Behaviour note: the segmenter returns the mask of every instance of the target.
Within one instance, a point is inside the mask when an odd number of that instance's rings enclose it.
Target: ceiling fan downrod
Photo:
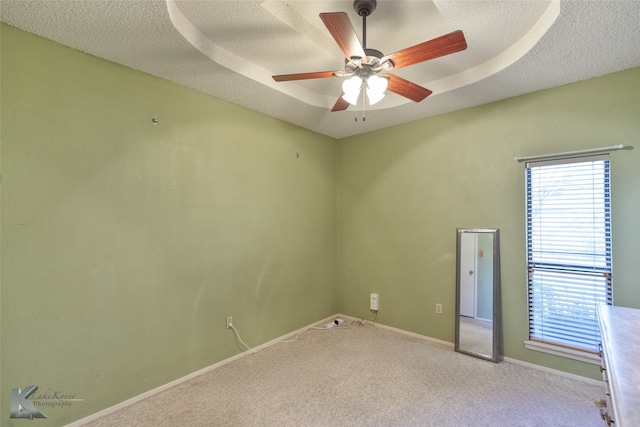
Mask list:
[[[362,16],[363,20],[362,41],[362,46],[366,51],[366,20],[367,16],[371,15],[375,9],[377,5],[377,0],[354,0],[354,9],[359,16]]]

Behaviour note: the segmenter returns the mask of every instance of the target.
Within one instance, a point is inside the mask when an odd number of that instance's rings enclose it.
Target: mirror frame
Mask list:
[[[500,350],[501,348],[501,294],[500,287],[501,283],[500,272],[500,254],[499,229],[495,228],[457,228],[456,261],[456,299],[455,322],[455,351],[497,363],[501,360]],[[486,355],[467,350],[460,348],[460,301],[461,291],[460,287],[461,283],[460,269],[461,265],[460,255],[462,236],[463,233],[480,233],[491,234],[493,237],[493,312],[492,355]]]

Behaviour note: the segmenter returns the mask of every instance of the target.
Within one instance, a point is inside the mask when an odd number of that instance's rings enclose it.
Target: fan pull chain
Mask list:
[[[365,91],[363,90],[361,91],[362,95],[362,122],[366,121],[366,102]],[[355,123],[356,122],[358,122],[358,114],[357,107],[356,105],[356,110],[354,116]],[[364,88],[364,84],[363,82],[363,86]]]

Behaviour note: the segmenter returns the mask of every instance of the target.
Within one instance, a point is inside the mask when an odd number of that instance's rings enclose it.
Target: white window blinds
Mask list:
[[[527,163],[526,174],[527,196],[527,237],[529,328],[530,339],[597,353],[600,339],[596,308],[600,304],[612,304],[612,266],[609,160],[608,155]]]

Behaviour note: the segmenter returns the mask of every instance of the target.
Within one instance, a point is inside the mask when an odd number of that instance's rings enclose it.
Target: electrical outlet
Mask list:
[[[232,321],[232,316],[228,316],[226,319],[226,326],[227,328],[231,328],[233,326]]]
[[[436,305],[436,313],[438,314],[442,314],[442,304],[438,303]]]
[[[370,310],[374,311],[378,311],[379,309],[379,295],[375,293],[372,293],[370,296]]]

